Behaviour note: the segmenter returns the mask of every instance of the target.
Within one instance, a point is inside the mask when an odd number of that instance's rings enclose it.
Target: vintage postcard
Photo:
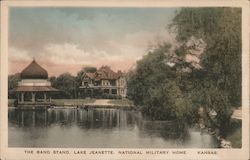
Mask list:
[[[185,159],[214,160],[248,160],[249,154],[249,2],[242,0],[225,1],[221,0],[207,1],[143,1],[139,0],[131,1],[98,1],[1,1],[1,94],[0,98],[1,124],[1,139],[0,158],[4,160],[65,159],[83,160],[88,159],[134,159],[181,160]]]

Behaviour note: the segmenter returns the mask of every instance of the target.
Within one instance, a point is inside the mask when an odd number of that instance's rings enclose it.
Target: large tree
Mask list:
[[[136,69],[130,72],[128,84],[128,93],[130,98],[134,100],[135,104],[141,106],[143,112],[149,115],[155,119],[167,119],[172,118],[197,119],[198,110],[201,106],[204,110],[204,119],[208,126],[215,127],[221,131],[221,135],[225,134],[230,124],[230,117],[232,113],[232,107],[236,107],[241,105],[241,10],[238,8],[181,8],[176,14],[170,27],[171,30],[175,32],[178,44],[173,53],[170,53],[170,45],[159,45],[153,52],[149,52],[142,60],[138,61]],[[217,113],[211,118],[211,111]]]
[[[192,46],[189,45],[191,40],[204,42],[203,51],[201,55],[195,55],[200,60],[199,65],[200,67],[193,70],[189,77],[189,81],[192,81],[192,88],[189,92],[192,94],[193,104],[204,108],[205,115],[209,120],[210,126],[214,126],[219,128],[221,134],[225,136],[230,124],[230,117],[232,113],[232,107],[236,107],[241,106],[241,54],[242,50],[241,45],[241,9],[237,8],[182,8],[177,14],[173,20],[171,27],[175,32],[180,46],[177,50],[179,56],[184,57],[193,53],[198,47],[194,42]],[[215,111],[216,115],[214,119],[210,119],[209,114],[210,111]]]
[[[203,76],[206,76],[207,80],[220,90],[221,90],[227,94],[231,105],[236,106],[240,106],[241,104],[241,36],[241,9],[237,8],[182,8],[177,14],[173,20],[171,27],[176,32],[178,41],[181,45],[183,55],[190,54],[190,47],[187,45],[190,40],[195,37],[195,39],[202,39],[206,45],[203,53],[198,57],[200,60],[200,64],[202,68]],[[191,47],[195,48],[198,47],[194,45]]]
[[[148,117],[154,120],[167,120],[179,118],[184,118],[186,114],[189,114],[189,109],[188,100],[185,101],[185,97],[183,95],[178,83],[179,75],[176,67],[172,66],[169,62],[171,61],[170,45],[165,44],[160,46],[152,52],[150,52],[146,55],[139,61],[138,60],[136,69],[132,71],[128,74],[129,78],[128,85],[128,96],[133,100],[136,105],[141,107],[141,111]]]

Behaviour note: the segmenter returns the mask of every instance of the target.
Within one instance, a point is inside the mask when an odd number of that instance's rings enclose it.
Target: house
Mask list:
[[[127,90],[125,73],[121,72],[122,71],[115,72],[108,66],[103,66],[96,71],[97,72],[91,73],[85,73],[82,78],[82,83],[80,87],[80,93],[81,97],[94,97],[99,98],[97,97],[112,98],[125,98],[127,93]]]

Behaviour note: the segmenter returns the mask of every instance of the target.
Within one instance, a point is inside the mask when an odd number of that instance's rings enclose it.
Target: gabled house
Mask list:
[[[80,87],[81,92],[80,93],[82,97],[105,97],[105,96],[109,98],[122,98],[126,97],[127,88],[126,87],[126,82],[125,73],[120,72],[122,71],[115,72],[108,66],[103,66],[96,71],[97,72],[91,73],[85,73],[83,77],[82,78],[82,83]]]

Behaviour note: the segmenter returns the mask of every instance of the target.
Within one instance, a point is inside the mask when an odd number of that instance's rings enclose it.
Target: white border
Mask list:
[[[249,156],[249,5],[248,1],[238,0],[210,0],[205,1],[199,0],[175,0],[171,1],[155,0],[136,0],[124,1],[110,0],[106,1],[100,0],[96,0],[92,1],[88,0],[89,1],[12,1],[7,1],[1,2],[1,66],[0,70],[1,76],[0,86],[1,90],[0,99],[0,109],[1,113],[0,117],[1,137],[1,158],[6,159],[73,159],[145,159],[195,159],[200,160],[207,159],[246,160]],[[8,15],[9,7],[50,7],[48,6],[57,7],[214,7],[238,7],[242,8],[242,87],[242,107],[243,119],[242,128],[243,130],[242,149],[142,149],[145,150],[166,150],[170,152],[175,150],[186,151],[187,155],[175,155],[171,154],[167,155],[114,155],[100,155],[96,156],[84,155],[52,155],[54,154],[47,155],[43,154],[39,155],[35,154],[31,155],[24,154],[24,148],[8,148],[8,128],[7,130],[8,123],[8,119],[7,115],[8,111],[7,104],[7,89],[8,61]],[[85,150],[87,151],[92,150],[111,150],[116,151],[121,150],[142,150],[140,149],[122,148],[116,149],[109,148],[103,149],[76,149],[72,148],[68,149],[48,148],[28,148],[33,151],[40,150],[68,150],[72,151]],[[217,151],[217,155],[201,155],[197,154],[197,151]]]

